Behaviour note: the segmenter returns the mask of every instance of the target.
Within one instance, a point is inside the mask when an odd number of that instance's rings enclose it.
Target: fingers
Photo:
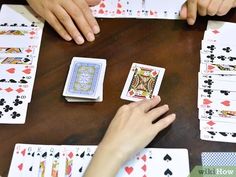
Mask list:
[[[61,37],[67,41],[68,41],[72,40],[71,36],[70,36],[58,20],[50,11],[49,11],[45,13],[45,19],[55,30]]]
[[[86,20],[88,23],[94,34],[98,34],[100,31],[99,25],[98,24],[94,16],[92,15],[91,10],[88,5],[85,1],[77,0],[75,2],[81,9],[82,10]],[[95,0],[94,2],[96,2]]]
[[[182,6],[180,11],[180,15],[181,19],[187,19],[187,2],[185,2]]]
[[[175,114],[171,114],[155,123],[153,127],[155,132],[158,133],[162,130],[169,126],[174,120],[175,120],[176,116]]]
[[[148,100],[144,100],[140,102],[140,109],[142,109],[145,113],[149,111],[149,110],[153,108],[160,103],[161,99],[159,96],[157,96],[153,97],[154,98]]]
[[[161,106],[152,110],[149,112],[148,113],[148,118],[149,116],[152,122],[154,121],[162,115],[166,113],[168,110],[169,112],[169,106],[168,105],[165,105]]]
[[[56,6],[54,9],[54,13],[56,17],[57,16],[58,19],[61,23],[66,29],[67,31],[74,40],[76,43],[80,45],[84,43],[84,40],[82,36],[75,25],[71,18],[65,10],[60,6]]]
[[[217,15],[221,16],[225,15],[229,12],[232,7],[234,7],[235,3],[235,0],[226,0],[228,1],[224,0],[221,5],[219,9],[218,10]]]
[[[204,16],[208,15],[207,14],[207,9],[211,1],[212,0],[198,0],[198,5],[197,6],[199,15]],[[216,0],[219,1],[221,0]]]
[[[208,15],[212,16],[216,15],[219,9],[222,4],[223,1],[221,0],[212,0],[209,4],[207,10]]]
[[[189,25],[193,25],[195,23],[197,15],[197,0],[187,0],[187,9],[188,7],[187,14],[187,21]]]

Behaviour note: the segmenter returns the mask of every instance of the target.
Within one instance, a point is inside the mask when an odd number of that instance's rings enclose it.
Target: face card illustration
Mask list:
[[[134,63],[133,64],[131,68],[122,93],[121,98],[124,99],[132,101],[137,101],[146,98],[152,98],[152,97],[157,95],[158,94],[161,83],[164,73],[165,69],[151,66]]]
[[[0,17],[0,25],[3,26],[8,26],[12,27],[16,26],[21,27],[38,27],[42,30],[44,26],[44,22],[43,18],[39,17],[29,6],[23,5],[15,5],[3,4],[1,8]]]
[[[10,177],[19,176],[23,174],[24,164],[24,159],[26,155],[27,147],[26,145],[20,144],[16,144],[14,150],[12,159],[10,169],[8,175]]]
[[[1,46],[0,49],[0,55],[4,55],[5,53],[5,55],[10,54],[17,54],[19,57],[19,54],[28,55],[32,55],[34,54],[37,47],[38,46],[31,46],[31,45],[23,47],[21,46],[22,47],[17,47],[9,46],[3,45],[5,46]]]
[[[200,70],[202,73],[209,74],[224,74],[228,75],[232,74],[236,74],[236,65],[232,65],[218,64],[212,64],[206,63],[208,64],[201,64],[200,66]]]
[[[35,58],[31,56],[19,57],[4,57],[0,56],[0,64],[18,64],[27,65],[31,65],[33,62],[33,58]]]

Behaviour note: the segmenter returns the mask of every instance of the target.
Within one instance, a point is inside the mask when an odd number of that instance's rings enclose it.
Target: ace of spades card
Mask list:
[[[162,80],[164,75],[165,70],[166,69],[157,67],[146,65],[135,63],[133,63],[131,68],[127,79],[123,90],[121,95],[121,99],[133,101],[138,101],[147,98],[149,99],[158,94]]]

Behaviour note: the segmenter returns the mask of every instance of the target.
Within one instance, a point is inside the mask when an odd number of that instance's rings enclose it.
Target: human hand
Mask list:
[[[69,41],[73,39],[76,43],[80,45],[84,43],[84,36],[87,41],[95,41],[95,36],[93,35],[100,32],[99,26],[96,20],[93,16],[89,7],[89,5],[96,5],[101,0],[43,0],[27,0],[30,6],[52,26],[61,37],[67,41]]]
[[[165,105],[155,108],[160,102],[160,96],[153,98],[149,100],[145,100],[138,102],[134,102],[127,105],[122,106],[117,112],[108,129],[104,137],[99,146],[99,148],[109,149],[109,151],[113,150],[114,154],[119,152],[118,156],[124,158],[123,161],[125,161],[132,156],[132,155],[148,145],[159,132],[171,124],[175,119],[175,114],[169,115],[161,119],[154,123],[159,117],[166,113],[169,109],[168,105]]]
[[[210,15],[211,16],[217,15],[220,16],[226,15],[230,10],[232,8],[236,7],[236,0],[187,0],[182,7],[180,13],[181,18],[186,19],[189,25],[193,25],[195,23],[197,15],[197,13],[202,16]]]

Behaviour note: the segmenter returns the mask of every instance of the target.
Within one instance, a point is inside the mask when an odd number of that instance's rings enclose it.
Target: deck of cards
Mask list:
[[[175,0],[174,4],[172,0],[117,0],[101,0],[100,4],[96,6],[91,8],[92,12],[95,17],[108,18],[136,18],[167,19],[180,19],[180,10],[182,6],[185,2],[185,0]]]
[[[153,96],[157,96],[159,91],[164,74],[165,70],[164,68],[156,67],[148,65],[133,63],[129,72],[129,74],[124,87],[121,95],[121,99],[132,101],[139,101],[143,99],[149,99],[153,97]]]
[[[64,176],[73,177],[82,177],[88,165],[91,160],[96,149],[96,146],[91,146],[81,145],[75,146],[69,145],[65,146],[65,145],[60,146],[54,145],[44,145],[22,144],[16,144],[15,147],[8,176],[9,177],[14,177],[18,176],[27,177],[66,177]],[[188,149],[177,149],[155,148],[147,148],[139,152],[122,166],[119,171],[116,177],[142,177],[146,176],[149,177],[154,176],[158,174],[158,177],[187,177],[189,174],[189,164]]]
[[[200,125],[201,134],[200,137],[204,140],[236,143],[236,44],[233,37],[236,30],[236,24],[227,22],[215,21],[209,21],[207,28],[204,35],[204,39],[202,42],[202,48],[200,52],[201,59],[200,70],[198,77],[198,102]]]
[[[31,100],[31,98],[34,82],[36,71],[39,52],[44,22],[33,13],[28,6],[18,5],[2,5],[0,15],[0,72],[1,70],[0,79],[0,123],[9,124],[21,124],[25,123],[28,104]]]
[[[103,100],[103,85],[106,67],[106,60],[104,59],[87,58],[79,57],[74,57],[71,63],[66,81],[65,87],[64,88],[63,95],[68,102],[102,102]]]

